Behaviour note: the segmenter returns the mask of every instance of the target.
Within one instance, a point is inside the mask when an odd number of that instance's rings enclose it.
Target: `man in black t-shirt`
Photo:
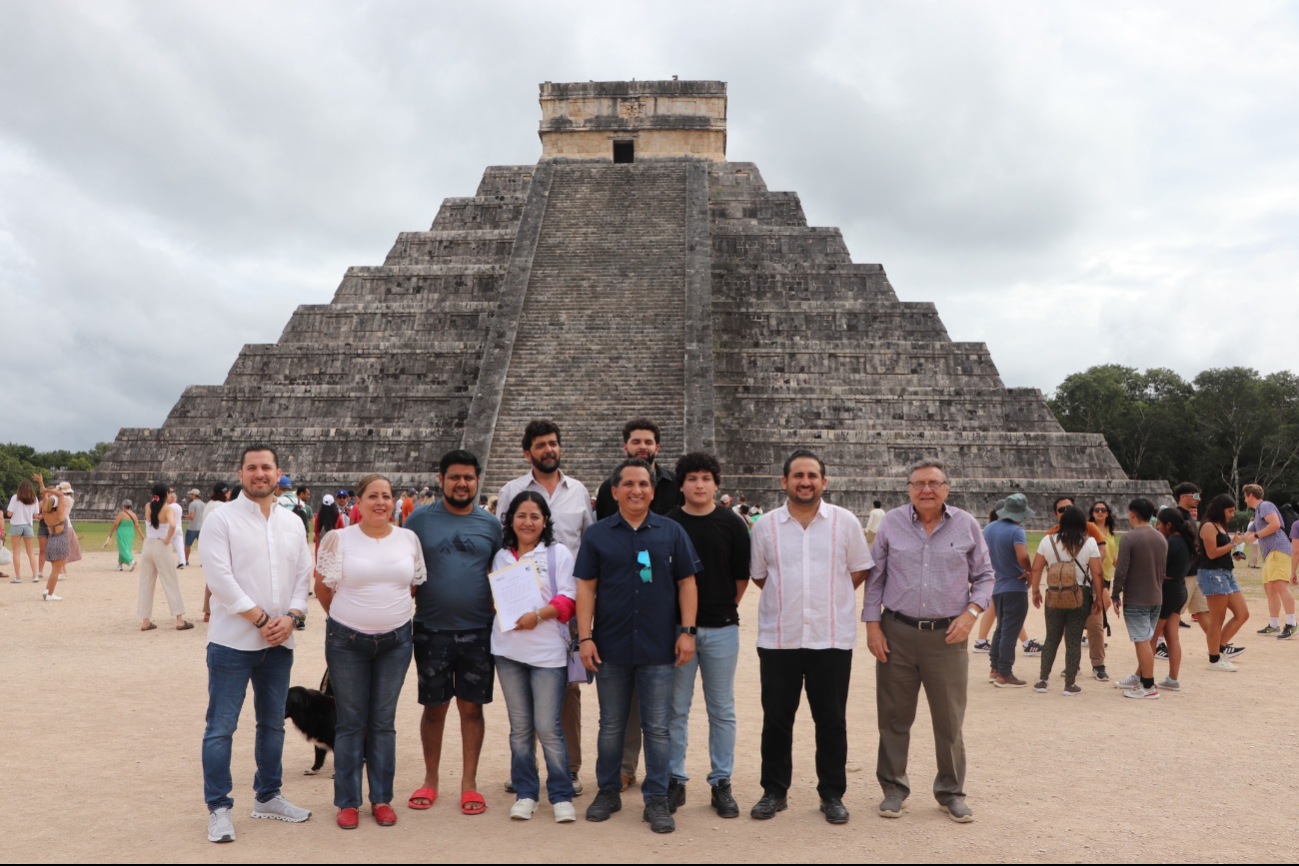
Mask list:
[[[1208,618],[1204,616],[1208,611],[1207,602],[1198,585],[1198,550],[1193,550],[1190,570],[1185,578],[1188,600],[1184,610],[1200,624],[1201,629],[1207,631]],[[1200,488],[1192,482],[1182,482],[1175,487],[1173,492],[1178,502],[1178,510],[1187,522],[1198,540],[1199,527],[1196,519],[1200,497]],[[1156,658],[1167,660],[1167,651],[1162,641],[1156,651]],[[1190,627],[1182,620],[1183,627]]]
[[[660,446],[660,429],[651,419],[637,418],[627,422],[622,429],[623,448],[627,457],[645,459],[654,469],[657,478],[654,497],[650,509],[654,514],[666,515],[683,502],[680,489],[671,471],[656,462]],[[595,504],[596,519],[601,520],[619,512],[618,506],[612,495],[611,479],[606,479],[598,489]]]
[[[686,801],[685,761],[688,739],[688,722],[697,671],[702,673],[709,728],[711,804],[721,818],[738,817],[739,809],[730,789],[736,734],[734,681],[739,649],[739,623],[737,607],[749,582],[750,542],[747,523],[728,508],[717,506],[715,499],[720,482],[720,467],[714,455],[695,451],[677,461],[675,476],[686,503],[666,515],[684,528],[704,566],[696,575],[698,600],[696,652],[690,661],[675,669],[669,731],[671,743],[669,806],[673,811]]]

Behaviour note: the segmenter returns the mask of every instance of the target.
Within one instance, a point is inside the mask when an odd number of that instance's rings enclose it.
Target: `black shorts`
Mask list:
[[[1169,618],[1180,613],[1187,603],[1188,595],[1185,580],[1175,579],[1164,579],[1163,584],[1163,599],[1159,615],[1160,620]]]
[[[491,627],[467,631],[430,630],[415,622],[413,635],[414,645],[414,660],[417,671],[419,703],[426,706],[442,706],[455,697],[466,702],[485,704],[492,702],[494,681],[494,658],[491,651]]]

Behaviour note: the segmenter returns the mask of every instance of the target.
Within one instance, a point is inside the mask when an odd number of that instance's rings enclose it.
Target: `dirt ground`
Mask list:
[[[796,730],[794,783],[789,811],[763,824],[746,817],[758,795],[760,708],[755,642],[757,591],[742,606],[744,652],[736,679],[739,731],[734,789],[745,813],[735,820],[718,819],[708,806],[706,717],[697,695],[691,730],[689,803],[679,811],[675,835],[655,837],[640,820],[639,791],[624,793],[625,809],[606,824],[554,825],[547,805],[529,823],[509,821],[507,721],[500,693],[487,712],[487,738],[479,781],[490,808],[481,817],[458,814],[459,734],[450,720],[443,796],[431,811],[414,813],[398,802],[399,824],[379,829],[365,811],[358,831],[335,828],[330,775],[304,776],[313,751],[291,727],[286,735],[284,794],[315,813],[305,826],[251,820],[253,701],[247,701],[234,752],[237,843],[207,843],[200,760],[206,698],[201,567],[180,572],[186,603],[199,627],[175,634],[160,590],[155,600],[156,631],[141,633],[134,615],[138,575],[114,572],[115,557],[94,548],[60,588],[63,603],[42,603],[38,584],[0,584],[0,625],[6,660],[0,695],[0,813],[6,817],[2,861],[261,862],[362,861],[571,862],[576,846],[609,845],[614,861],[924,862],[1279,861],[1291,860],[1298,807],[1295,755],[1299,693],[1293,681],[1299,645],[1255,635],[1267,618],[1256,571],[1241,570],[1253,613],[1237,643],[1248,647],[1236,675],[1208,671],[1201,630],[1182,630],[1188,651],[1181,692],[1155,701],[1128,701],[1114,688],[1083,679],[1084,695],[1066,701],[1054,676],[1051,694],[995,689],[985,682],[986,657],[974,656],[965,733],[969,762],[967,789],[976,823],[956,826],[937,810],[928,789],[934,769],[933,746],[924,702],[914,729],[911,768],[914,793],[901,820],[883,820],[873,812],[880,793],[873,771],[876,746],[873,663],[860,640],[850,698],[849,825],[831,828],[816,810],[812,723],[805,707]],[[423,779],[413,668],[398,713],[397,791],[401,802]],[[299,639],[293,683],[316,686],[324,670],[322,615],[315,613]],[[585,784],[593,790],[597,705],[593,687],[584,699]],[[1116,626],[1109,648],[1111,673],[1130,673],[1135,657],[1122,626]],[[1038,662],[1020,659],[1016,672],[1034,681]],[[1032,636],[1045,635],[1040,611],[1028,619]]]

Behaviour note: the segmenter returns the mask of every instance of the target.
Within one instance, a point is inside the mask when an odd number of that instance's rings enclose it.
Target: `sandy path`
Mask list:
[[[157,631],[141,634],[134,616],[137,576],[115,573],[113,555],[95,551],[60,589],[62,604],[42,604],[37,584],[0,585],[0,626],[7,661],[0,696],[0,728],[8,733],[0,757],[0,813],[5,814],[3,861],[276,862],[387,860],[522,862],[571,860],[574,846],[614,844],[614,859],[648,862],[713,861],[1017,861],[1288,860],[1297,820],[1294,720],[1299,704],[1293,677],[1299,645],[1253,634],[1265,622],[1266,608],[1252,591],[1252,617],[1238,643],[1249,647],[1235,676],[1207,671],[1200,629],[1181,632],[1193,652],[1183,671],[1184,692],[1138,703],[1087,678],[1079,698],[1048,695],[994,689],[974,675],[966,727],[969,799],[978,821],[961,827],[944,819],[927,792],[935,765],[926,709],[917,718],[911,764],[915,793],[902,820],[885,821],[872,814],[880,793],[873,774],[876,743],[873,660],[859,648],[850,697],[849,825],[831,829],[815,809],[812,724],[804,707],[796,735],[795,781],[790,811],[765,824],[748,819],[747,809],[757,797],[760,704],[754,644],[757,592],[744,599],[744,651],[737,679],[739,738],[734,786],[745,815],[723,822],[707,806],[706,720],[700,695],[693,715],[690,802],[677,814],[678,833],[656,838],[640,820],[638,791],[624,795],[625,810],[607,824],[554,825],[545,805],[531,823],[509,822],[502,782],[509,769],[503,699],[490,705],[480,784],[490,806],[487,815],[468,818],[457,813],[458,732],[447,731],[453,759],[444,770],[445,797],[428,813],[400,809],[396,828],[377,828],[365,813],[359,830],[347,834],[333,827],[332,785],[328,775],[304,777],[313,750],[290,729],[285,747],[285,794],[316,814],[305,826],[251,820],[252,702],[248,700],[234,750],[237,844],[206,843],[199,748],[206,704],[205,629],[174,632],[160,591],[156,600]],[[397,791],[403,799],[422,779],[413,669],[399,709]],[[315,686],[323,673],[322,620],[319,609],[300,637],[294,683]],[[584,704],[587,790],[593,789],[597,702],[592,688]],[[1110,640],[1111,672],[1129,672],[1135,657],[1120,626]],[[201,567],[180,572],[190,612],[202,606]],[[1044,635],[1040,611],[1029,614],[1030,634]],[[1017,673],[1035,680],[1036,662],[1019,661]],[[987,658],[975,656],[971,674],[984,672]]]

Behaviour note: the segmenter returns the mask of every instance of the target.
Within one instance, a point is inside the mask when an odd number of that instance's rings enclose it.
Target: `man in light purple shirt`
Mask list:
[[[867,625],[868,647],[877,660],[877,712],[880,735],[876,775],[885,793],[878,814],[897,819],[911,790],[906,772],[912,724],[923,684],[932,717],[938,767],[933,794],[954,822],[968,823],[974,815],[965,801],[964,782],[966,765],[962,731],[968,684],[968,636],[979,615],[989,606],[995,577],[981,528],[973,515],[945,504],[950,489],[942,462],[923,459],[911,468],[908,485],[911,506],[890,511],[881,524],[873,548],[874,565],[866,580],[862,619]]]

